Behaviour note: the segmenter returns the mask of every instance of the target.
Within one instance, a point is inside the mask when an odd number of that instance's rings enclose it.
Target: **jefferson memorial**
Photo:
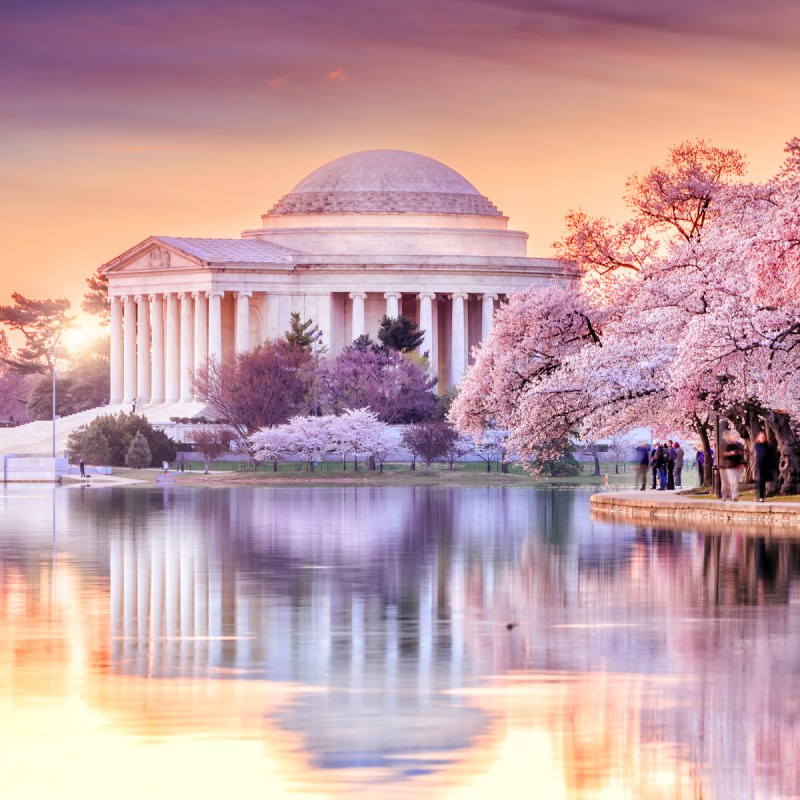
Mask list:
[[[381,317],[406,315],[426,333],[420,352],[427,352],[441,391],[458,383],[468,366],[470,349],[491,331],[494,311],[510,292],[561,278],[563,269],[557,260],[526,257],[527,232],[508,230],[508,218],[459,173],[430,157],[398,150],[370,150],[340,157],[312,171],[261,217],[261,227],[244,231],[238,239],[151,236],[102,266],[108,277],[111,318],[111,404],[136,402],[148,416],[161,417],[156,406],[193,403],[192,371],[212,357],[222,363],[266,340],[283,336],[293,311],[317,324],[332,357],[361,334],[376,335]]]

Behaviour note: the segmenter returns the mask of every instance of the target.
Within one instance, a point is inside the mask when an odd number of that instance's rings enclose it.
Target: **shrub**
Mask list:
[[[100,432],[105,438],[110,450],[110,458],[109,463],[113,466],[124,466],[131,443],[137,434],[141,433],[148,445],[152,460],[159,463],[165,460],[171,462],[175,460],[177,449],[176,443],[162,431],[153,427],[143,415],[121,412],[116,415],[104,415],[96,418],[92,422],[78,428],[70,434],[67,443],[67,454],[71,461],[77,461],[83,452],[85,437],[91,432]]]

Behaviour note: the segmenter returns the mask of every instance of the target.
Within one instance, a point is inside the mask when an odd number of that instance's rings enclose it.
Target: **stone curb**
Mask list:
[[[673,495],[666,497],[655,491],[604,492],[592,495],[590,499],[590,510],[608,512],[615,516],[669,520],[688,523],[713,521],[718,522],[746,523],[777,527],[794,528],[800,533],[800,503],[761,503],[746,501],[697,500],[693,498]]]

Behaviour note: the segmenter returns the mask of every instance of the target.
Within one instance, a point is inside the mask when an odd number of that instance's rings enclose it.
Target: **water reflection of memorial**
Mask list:
[[[662,740],[719,797],[751,796],[766,787],[790,796],[800,787],[796,772],[779,765],[798,743],[797,704],[786,676],[799,674],[800,633],[795,615],[798,599],[798,543],[743,535],[725,536],[589,519],[574,512],[579,495],[509,490],[300,490],[188,491],[64,494],[59,499],[59,549],[87,575],[99,575],[110,605],[109,658],[103,669],[130,678],[245,678],[297,682],[323,689],[268,712],[283,730],[295,733],[319,768],[378,767],[395,776],[441,772],[496,734],[496,706],[476,699],[487,677],[548,675],[561,701],[520,701],[521,725],[561,733],[571,776],[587,769],[601,774],[597,744],[625,733],[625,750]],[[52,559],[48,507],[33,507],[26,531],[2,529],[5,554],[35,582]],[[756,603],[771,606],[767,616],[748,612]],[[572,722],[557,720],[559,706]]]

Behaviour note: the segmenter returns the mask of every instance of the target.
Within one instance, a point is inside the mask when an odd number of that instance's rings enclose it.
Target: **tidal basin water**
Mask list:
[[[588,491],[520,488],[350,487],[327,488],[139,489],[7,488],[0,492],[0,798],[35,798],[415,797],[428,798],[800,798],[800,542],[737,528],[726,534],[590,519]]]

